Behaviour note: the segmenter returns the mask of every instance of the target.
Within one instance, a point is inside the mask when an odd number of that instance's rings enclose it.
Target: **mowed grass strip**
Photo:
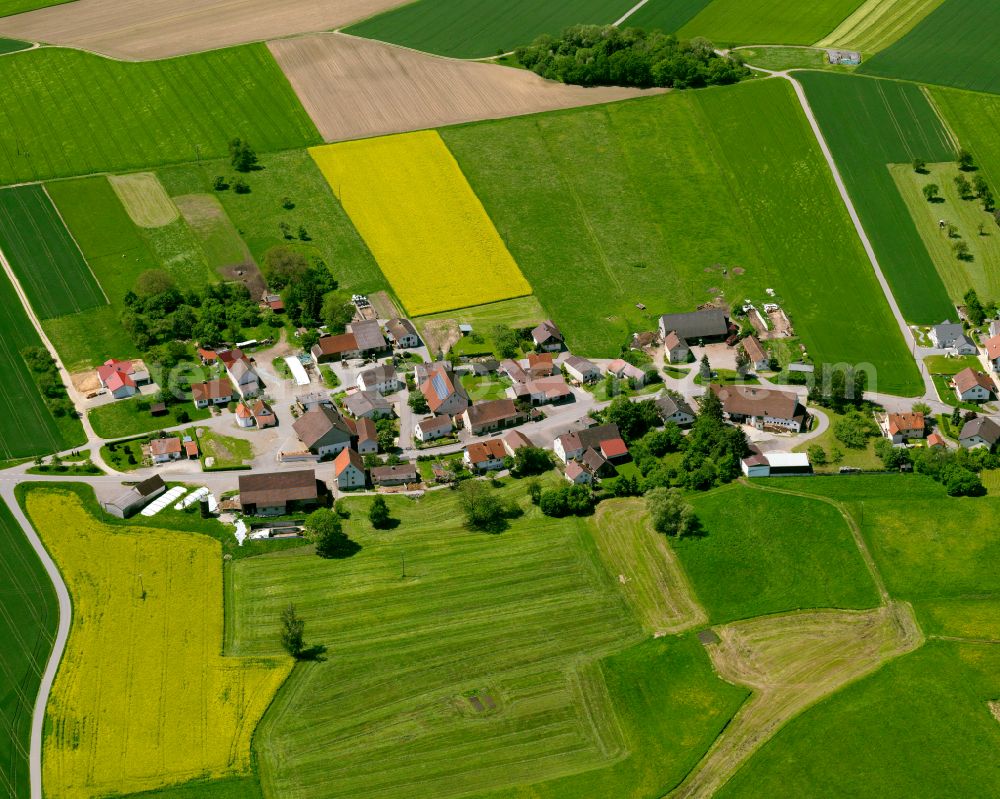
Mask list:
[[[611,24],[635,4],[629,0],[550,0],[542,4],[534,0],[515,0],[499,5],[491,0],[417,0],[349,27],[344,31],[353,35],[384,41],[422,51],[460,58],[480,58],[514,50],[518,46],[527,44],[543,33],[557,34],[570,25],[585,23],[596,24]]]
[[[36,314],[42,320],[104,305],[107,301],[78,247],[57,212],[43,186],[34,185],[0,190],[0,244]]]
[[[932,163],[954,159],[954,146],[929,102],[917,85],[809,71],[798,76],[805,88],[812,107],[902,313],[913,324],[935,324],[954,314],[948,293],[886,165],[893,163],[911,163],[916,157]]]
[[[682,39],[701,35],[719,45],[734,44],[811,44],[832,30],[858,7],[863,0],[814,0],[804,3],[799,0],[714,0],[677,32]]]
[[[415,316],[482,304],[531,294],[531,289],[451,153],[435,130],[319,147],[310,152],[408,312]]]
[[[294,790],[318,799],[329,797],[445,797],[498,790],[595,769],[624,754],[623,730],[608,681],[586,663],[636,644],[645,637],[612,579],[600,563],[585,520],[543,518],[518,487],[504,493],[527,510],[502,536],[487,536],[466,531],[454,492],[434,492],[417,501],[389,498],[391,514],[401,522],[395,531],[373,531],[366,519],[370,500],[349,500],[347,531],[362,549],[348,560],[327,561],[314,557],[310,547],[265,558],[247,558],[230,566],[231,650],[245,655],[269,655],[278,652],[279,613],[292,600],[305,620],[309,642],[330,647],[330,658],[298,668],[256,733],[255,750],[265,795],[287,795]]]
[[[852,48],[866,53],[876,52],[896,42],[910,31],[928,14],[940,5],[944,0],[867,0],[828,35],[816,43],[822,47]]]
[[[153,165],[226,155],[228,143],[235,135],[248,139],[259,152],[320,143],[319,134],[264,44],[238,47],[160,61],[124,63],[69,49],[43,48],[0,59],[0,85],[7,87],[0,111],[0,184],[110,171],[146,169]]]
[[[878,594],[842,515],[832,505],[812,499],[772,493],[758,488],[739,485],[696,497],[692,503],[705,531],[705,536],[671,542],[713,624],[808,608],[864,609],[878,605]]]
[[[168,224],[178,218],[178,210],[166,193],[155,174],[149,172],[110,176],[108,179],[133,222],[140,227],[153,228]]]
[[[91,517],[75,493],[40,488],[29,492],[24,504],[34,526],[59,567],[73,599],[74,613],[68,644],[49,701],[43,761],[45,783],[53,794],[71,799],[139,791],[194,779],[244,773],[250,769],[250,741],[254,727],[292,667],[290,658],[254,659],[225,658],[220,655],[223,633],[221,549],[219,543],[206,536],[145,528],[141,533],[120,531]]]
[[[0,636],[4,644],[0,651],[0,681],[4,686],[0,709],[0,784],[11,797],[29,796],[30,783],[28,759],[31,720],[41,675],[49,656],[58,621],[58,607],[54,590],[46,572],[22,530],[5,504],[0,500]]]
[[[996,65],[996,54],[1000,48],[1000,5],[979,0],[948,0],[927,16],[904,37],[862,65],[861,71],[871,75],[909,80],[985,92],[1000,92],[1000,73]]]
[[[780,81],[759,81],[738,86],[683,93],[592,108],[451,128],[441,133],[533,286],[537,297],[566,333],[571,350],[595,357],[614,357],[634,331],[655,329],[658,313],[690,311],[709,300],[769,302],[765,289],[774,288],[813,360],[874,363],[882,389],[902,393],[919,392],[921,383],[813,137],[790,88]],[[831,299],[851,296],[850,310]]]

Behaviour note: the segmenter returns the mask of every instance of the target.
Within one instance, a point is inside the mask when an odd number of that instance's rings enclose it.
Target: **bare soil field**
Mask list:
[[[74,2],[0,19],[0,35],[32,41],[75,47],[126,60],[149,60],[220,48],[248,42],[340,27],[402,4],[405,0],[285,0],[279,3],[268,0],[172,0],[166,3],[147,0],[78,0]]]
[[[325,140],[338,141],[412,131],[471,121],[517,116],[532,113],[608,102],[663,92],[609,87],[582,88],[544,80],[530,72],[491,64],[462,61],[423,54],[394,46],[334,33],[326,33],[269,42],[269,47]]]

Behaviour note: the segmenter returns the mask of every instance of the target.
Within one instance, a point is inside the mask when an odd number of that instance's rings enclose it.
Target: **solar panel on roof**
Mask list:
[[[439,399],[443,401],[448,397],[450,393],[441,375],[434,375],[432,378],[432,386]]]

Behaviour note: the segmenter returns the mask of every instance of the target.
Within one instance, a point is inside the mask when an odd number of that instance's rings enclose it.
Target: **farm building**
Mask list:
[[[407,319],[394,319],[388,321],[386,325],[386,332],[389,339],[395,347],[402,349],[420,347],[420,338],[412,322]]]
[[[450,416],[444,415],[437,415],[417,422],[414,428],[414,437],[419,441],[424,443],[451,435],[453,424]]]
[[[761,430],[772,429],[796,433],[801,432],[808,418],[808,414],[795,393],[743,385],[724,386],[713,383],[710,388],[720,400],[726,417],[731,421],[738,424],[747,424]]]
[[[504,460],[508,454],[503,442],[499,439],[493,438],[482,442],[474,442],[466,447],[463,456],[463,461],[468,469],[475,472],[496,471],[504,468]]]
[[[389,394],[400,390],[403,385],[398,377],[394,366],[390,364],[382,364],[359,372],[357,379],[357,385],[360,391],[374,391],[384,394]]]
[[[616,424],[605,424],[561,435],[554,441],[554,450],[556,454],[564,463],[573,460],[580,459],[588,449],[600,451],[604,442],[621,441],[621,434]]]
[[[304,447],[314,454],[323,457],[336,454],[351,445],[352,432],[345,419],[334,408],[320,407],[302,414],[292,425]]]
[[[419,482],[419,476],[416,466],[410,463],[400,465],[376,467],[370,470],[372,481],[376,486],[387,487],[413,484]]]
[[[748,359],[750,364],[755,371],[765,370],[770,368],[770,357],[757,338],[751,335],[742,340],[741,345]]]
[[[672,364],[684,363],[688,361],[690,356],[690,348],[685,338],[681,336],[674,330],[670,330],[664,338],[664,348],[667,361]]]
[[[436,363],[428,366],[425,372],[426,376],[420,386],[421,391],[426,399],[431,412],[437,415],[441,414],[455,416],[462,413],[469,405],[469,401],[460,384],[455,382],[449,367],[441,363]]]
[[[970,449],[984,448],[992,450],[1000,441],[1000,424],[990,417],[980,416],[965,423],[959,437],[960,444],[963,448]]]
[[[365,418],[372,419],[393,416],[393,405],[376,391],[360,391],[349,395],[343,400],[343,408],[356,418]]]
[[[661,337],[666,341],[672,331],[687,343],[694,341],[710,342],[724,340],[730,335],[730,325],[725,310],[718,308],[711,308],[689,313],[666,315],[662,316],[659,321],[659,329]]]
[[[270,473],[241,474],[239,478],[239,501],[242,512],[248,515],[267,516],[281,515],[317,505],[320,497],[319,486],[314,469]]]
[[[654,401],[658,412],[664,424],[671,422],[681,427],[688,426],[694,422],[695,415],[689,404],[681,397],[672,395],[664,391]]]
[[[197,408],[205,408],[211,405],[224,405],[233,400],[234,396],[233,388],[229,380],[222,377],[205,382],[191,385],[192,399]]]
[[[334,478],[339,489],[363,488],[366,483],[366,476],[363,459],[359,453],[352,449],[348,448],[342,450],[334,460]]]
[[[102,503],[104,510],[112,515],[123,519],[129,517],[166,491],[166,485],[159,475],[155,475],[129,488],[112,500]]]
[[[923,439],[925,435],[926,425],[923,413],[892,413],[887,416],[882,426],[884,434],[895,444],[901,444],[914,439]]]
[[[363,417],[356,420],[344,419],[356,439],[355,448],[360,455],[375,454],[378,452],[378,442],[377,429],[373,421]]]
[[[181,459],[183,452],[182,444],[179,438],[175,437],[169,437],[165,438],[157,438],[152,440],[149,445],[150,458],[154,464],[159,464]]]
[[[748,477],[770,477],[804,475],[813,473],[807,453],[768,452],[766,453],[755,453],[742,460],[741,467],[744,475]]]
[[[522,383],[516,383],[512,386],[507,388],[506,392],[509,398],[526,402],[533,405],[554,404],[570,401],[574,396],[571,389],[562,375],[532,379]]]
[[[984,373],[969,367],[956,374],[952,380],[951,384],[959,400],[966,402],[986,402],[996,393],[996,387],[992,379]]]
[[[143,368],[137,368],[133,361],[123,361],[110,359],[97,368],[97,375],[101,386],[109,391],[115,399],[123,399],[133,396],[138,393],[140,386],[149,384],[150,380],[148,372]]]
[[[511,379],[514,383],[526,382],[529,378],[527,371],[523,368],[521,364],[512,359],[504,359],[499,365],[499,372]]]
[[[351,332],[338,335],[321,337],[316,344],[312,347],[311,352],[314,362],[318,364],[339,361],[344,359],[360,357],[360,351],[355,337]]]
[[[543,351],[550,352],[556,352],[561,350],[564,345],[564,337],[558,326],[552,320],[546,320],[531,330],[531,337],[535,347]]]
[[[372,357],[386,352],[388,347],[378,322],[374,320],[368,320],[352,323],[350,331],[356,342],[358,351],[362,357]]]
[[[570,378],[580,384],[592,383],[600,379],[601,375],[601,369],[597,365],[586,359],[575,355],[571,355],[564,361],[563,365]]]
[[[503,443],[508,455],[513,457],[518,449],[526,447],[533,447],[534,445],[531,440],[525,434],[518,430],[511,430],[502,437]]]

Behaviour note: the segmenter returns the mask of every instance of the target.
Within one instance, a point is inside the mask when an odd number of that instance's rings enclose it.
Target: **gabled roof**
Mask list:
[[[728,332],[728,323],[725,310],[717,308],[712,308],[690,313],[665,315],[660,318],[661,329],[667,332],[674,331],[681,337],[687,340],[702,338],[725,336]]]
[[[233,363],[246,357],[240,349],[233,349],[229,350],[218,351],[216,354],[218,359],[228,368]]]
[[[349,466],[353,466],[364,474],[364,462],[360,454],[351,448],[344,448],[336,457],[333,463],[335,476],[339,477]]]
[[[486,401],[475,404],[466,409],[466,413],[471,426],[478,426],[514,418],[520,415],[513,400],[509,399],[499,399]]]
[[[754,363],[768,359],[768,356],[758,339],[751,335],[742,340],[743,347],[750,361]]]
[[[419,421],[417,424],[424,434],[445,430],[450,431],[452,427],[452,421],[450,417],[446,415],[437,415]]]
[[[379,350],[386,348],[386,342],[378,322],[373,320],[366,320],[353,323],[351,326],[351,331],[357,343],[357,348],[362,351]]]
[[[1000,425],[990,417],[980,416],[965,423],[960,434],[960,439],[965,440],[973,438],[977,436],[988,442],[991,446],[1000,442]]]
[[[509,449],[513,451],[525,447],[533,447],[534,445],[531,440],[525,434],[518,430],[511,430],[504,435],[502,439]]]
[[[585,468],[593,474],[596,474],[607,465],[607,459],[595,448],[587,448],[580,459]]]
[[[418,476],[417,468],[413,463],[400,464],[402,465],[376,467],[370,470],[372,480],[376,483],[390,479],[394,480],[401,479],[417,482]]]
[[[664,340],[664,345],[667,350],[672,350],[681,347],[688,347],[686,340],[674,330],[670,330]]]
[[[191,385],[192,399],[196,401],[214,400],[232,396],[233,392],[232,384],[227,380],[223,378],[219,378]]]
[[[622,437],[616,424],[611,423],[569,433],[558,438],[562,442],[564,450],[570,452],[580,449],[599,448],[601,441]]]
[[[502,460],[507,456],[507,452],[500,439],[493,438],[482,442],[474,442],[466,448],[471,464],[481,463],[490,460]]]
[[[571,480],[575,482],[580,475],[587,473],[586,469],[577,461],[571,461],[566,465],[565,472],[566,476]]]
[[[392,407],[391,403],[376,391],[358,391],[346,397],[343,402],[343,406],[348,412],[357,417],[367,414],[373,411],[389,411]]]
[[[419,388],[424,395],[432,412],[436,413],[438,408],[448,401],[453,395],[457,394],[464,397],[458,386],[453,380],[450,370],[437,363],[428,367],[426,371],[426,378]]]
[[[927,438],[927,443],[928,447],[946,447],[947,445],[945,440],[938,432],[932,432]]]
[[[293,428],[300,439],[307,447],[311,448],[334,430],[340,434],[334,437],[340,441],[351,436],[351,431],[340,413],[334,409],[324,406],[319,406],[304,413],[292,423]]]
[[[1000,334],[987,340],[986,345],[987,356],[990,361],[1000,359]]]
[[[711,383],[710,388],[718,397],[726,413],[742,416],[755,417],[767,416],[778,419],[794,420],[804,415],[804,409],[795,393],[743,385],[724,386]]]
[[[958,391],[963,394],[975,387],[979,386],[992,393],[996,391],[996,387],[991,378],[984,373],[969,367],[954,375],[953,384]]]
[[[235,412],[237,417],[242,419],[251,418],[253,414],[249,406],[247,406],[244,402],[240,402],[237,406]]]
[[[629,451],[627,445],[620,437],[615,437],[600,442],[600,450],[602,455],[608,459],[626,456]]]
[[[179,438],[173,437],[167,438],[159,438],[153,439],[150,443],[150,452],[152,456],[175,454],[180,454],[182,450],[182,444]]]
[[[340,355],[347,352],[354,352],[359,350],[358,342],[352,332],[343,334],[321,337],[311,350],[314,356],[318,357]]]
[[[576,355],[571,355],[565,359],[564,363],[567,367],[571,367],[581,373],[585,373],[595,371],[600,371],[598,366],[589,360]]]
[[[617,359],[608,364],[608,371],[616,375],[620,375],[626,378],[633,378],[639,380],[644,379],[646,373],[641,369],[623,359]]]
[[[405,318],[399,319],[389,320],[386,325],[386,329],[395,340],[399,340],[408,336],[419,337],[415,328],[411,321]]]
[[[546,320],[531,330],[531,335],[534,342],[538,345],[544,344],[547,340],[554,339],[563,342],[563,336],[558,326],[551,320]]]
[[[677,399],[665,392],[657,396],[654,401],[661,417],[665,419],[679,412],[687,414],[693,417],[695,416],[694,412],[688,403],[683,399]]]
[[[921,431],[925,430],[925,419],[923,413],[893,413],[888,416],[888,426],[890,435],[895,435],[902,432]]]
[[[359,418],[354,423],[355,433],[360,443],[370,441],[377,440],[377,429],[375,423],[371,420],[367,418]]]
[[[307,469],[268,473],[260,473],[240,474],[239,479],[239,490],[241,505],[274,506],[291,501],[299,501],[316,499],[318,494],[315,470]]]
[[[380,364],[362,371],[357,375],[365,385],[373,385],[379,383],[392,381],[396,379],[396,368],[391,364]]]
[[[115,391],[123,387],[135,388],[136,384],[129,375],[124,372],[114,371],[108,377],[104,379],[105,384],[110,391]]]

